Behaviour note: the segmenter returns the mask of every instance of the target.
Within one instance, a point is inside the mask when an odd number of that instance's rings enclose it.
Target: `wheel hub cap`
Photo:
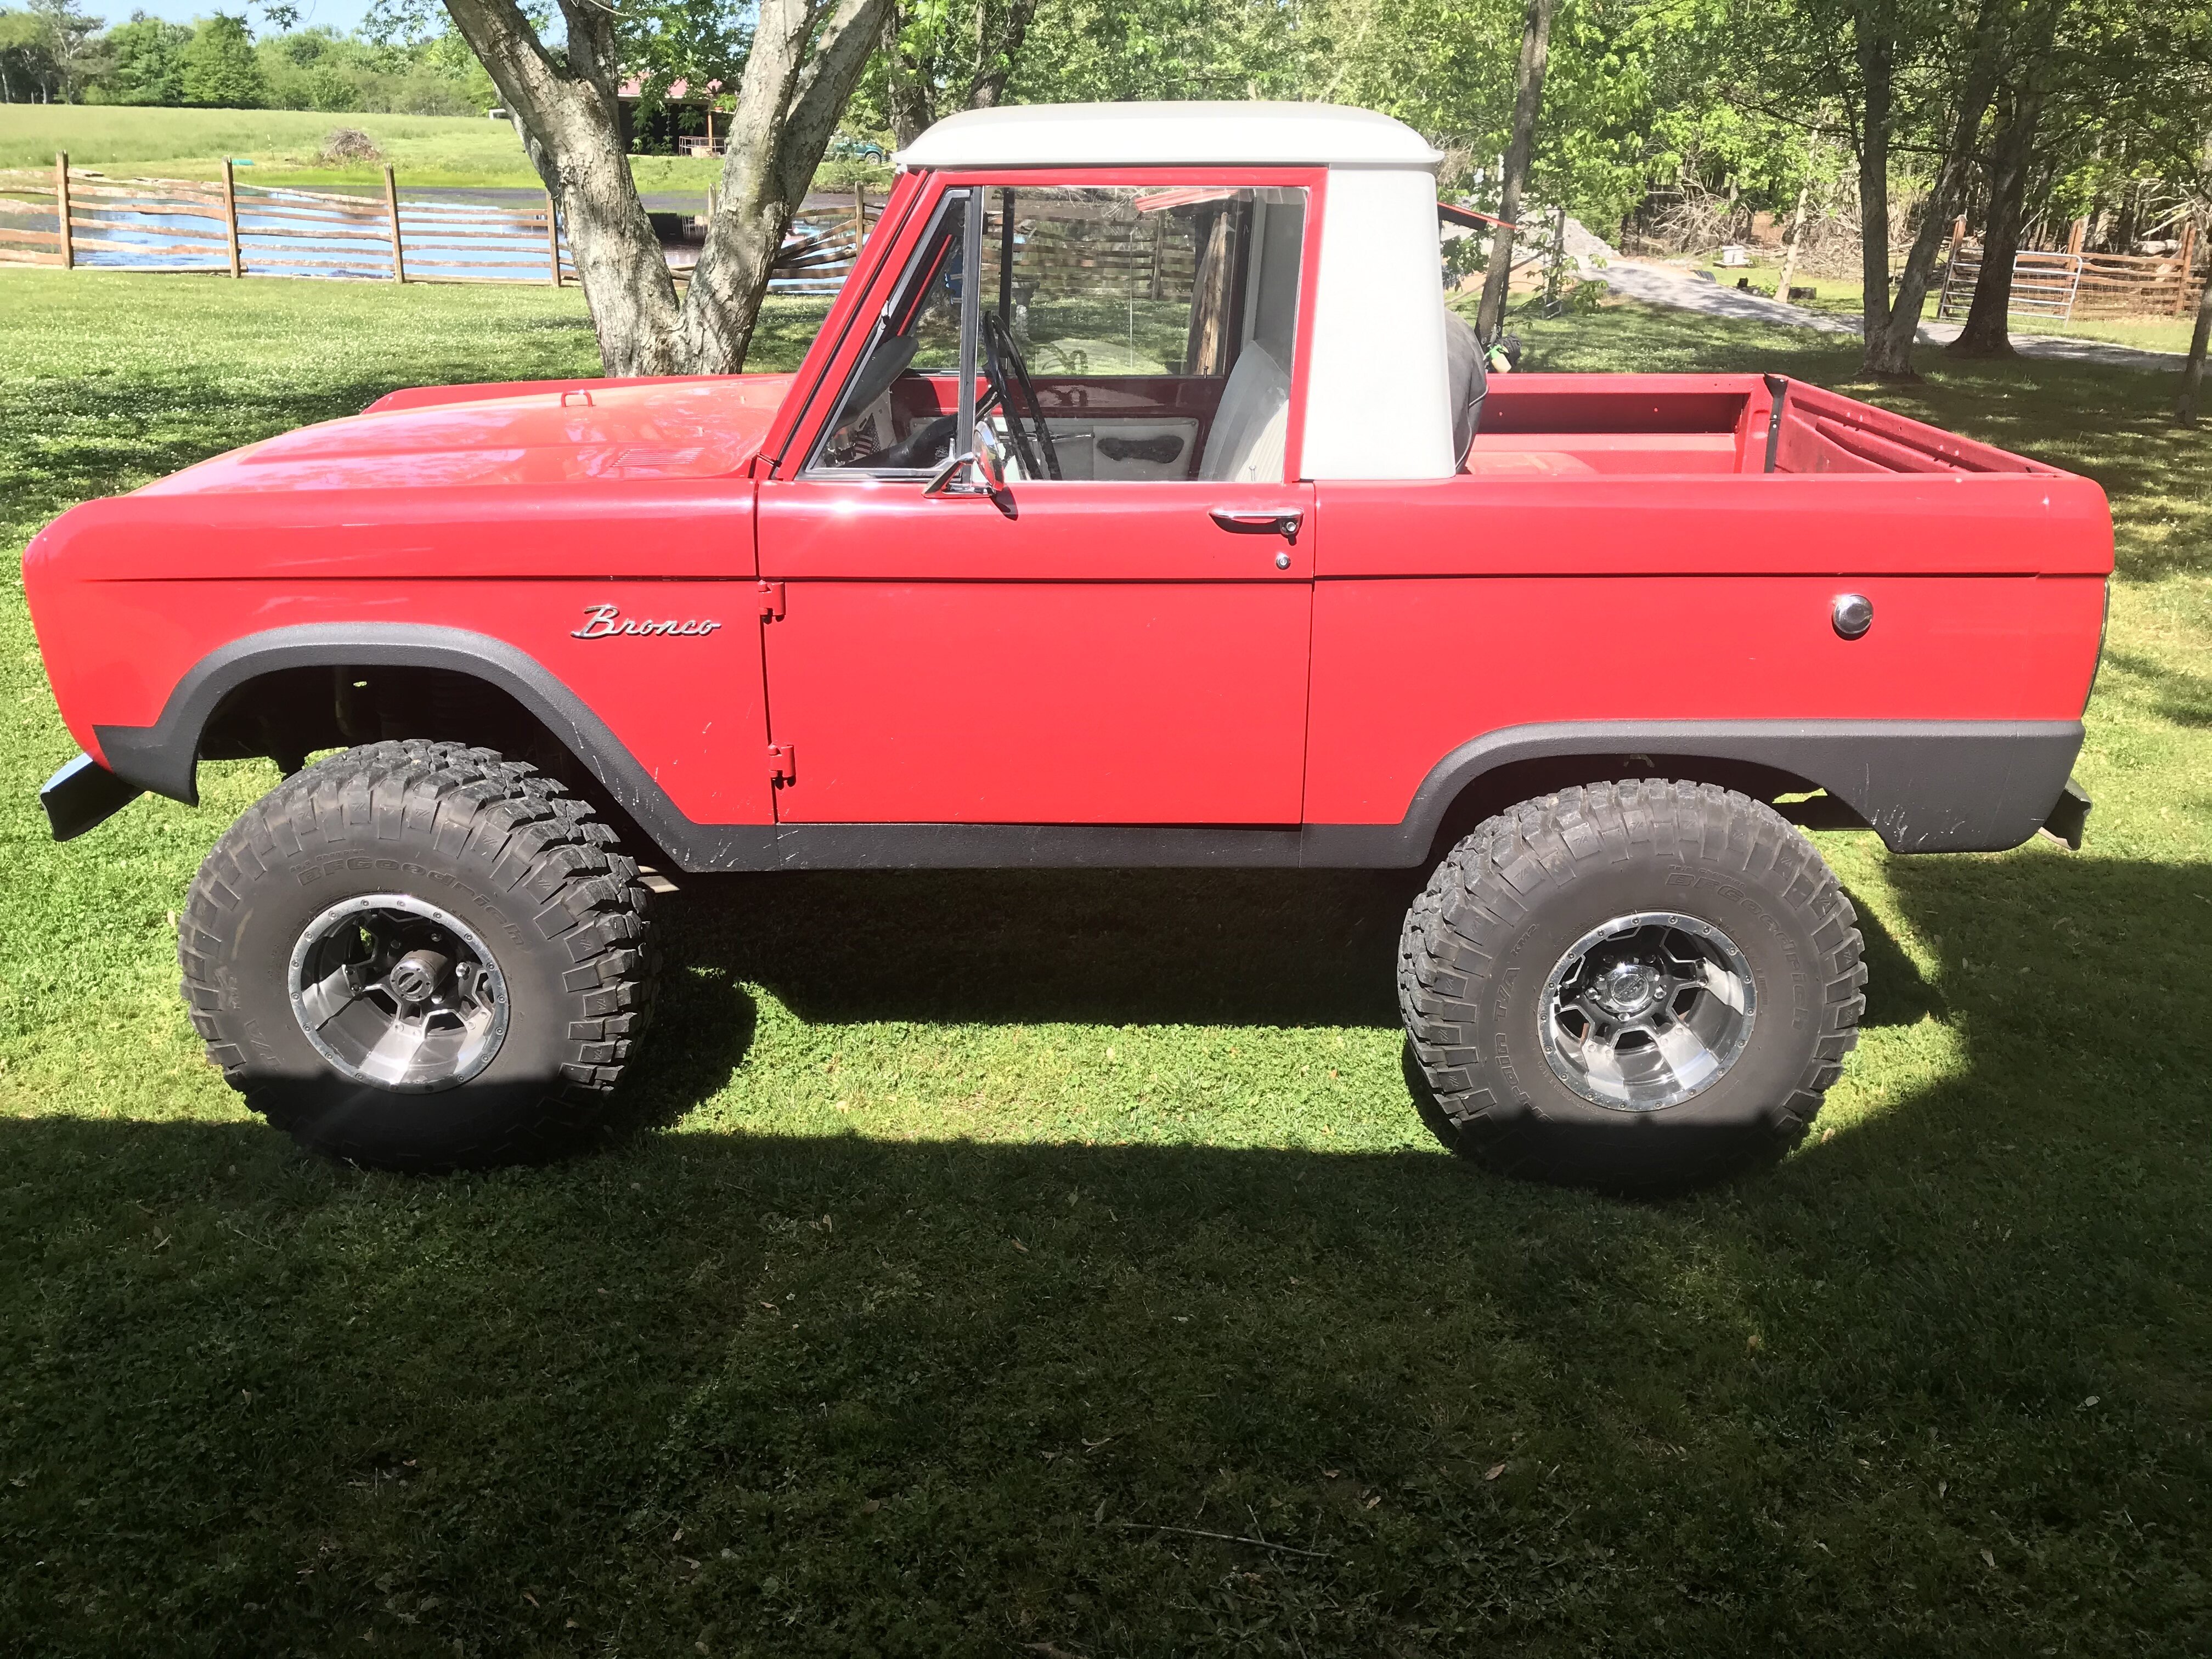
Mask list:
[[[1742,1053],[1756,1021],[1755,990],[1747,962],[1732,939],[1711,923],[1679,913],[1651,912],[1618,916],[1586,933],[1563,955],[1548,976],[1538,1014],[1541,1047],[1555,1076],[1583,1098],[1612,1109],[1644,1112],[1680,1104],[1717,1083]]]
[[[479,1074],[495,1055],[507,1032],[509,1010],[506,983],[486,943],[456,916],[410,894],[363,895],[331,906],[307,925],[292,951],[289,979],[290,1005],[304,1034],[325,1060],[347,1078],[401,1092],[430,1092],[456,1086]]]
[[[1593,979],[1589,991],[1590,1000],[1607,1012],[1624,1018],[1641,1014],[1656,1000],[1662,979],[1659,972],[1645,963],[1625,960],[1606,969]]]

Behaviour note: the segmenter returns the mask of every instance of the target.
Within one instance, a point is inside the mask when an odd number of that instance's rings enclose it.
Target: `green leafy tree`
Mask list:
[[[1243,98],[1297,98],[1314,95],[1317,64],[1334,34],[1334,15],[1323,0],[1304,11],[1291,0],[1254,0],[1228,7],[1212,0],[1142,0],[1126,5],[1113,0],[1055,0],[1036,11],[1025,30],[1024,48],[1006,82],[1005,98],[1012,102]]]
[[[259,108],[269,105],[269,85],[242,19],[218,14],[202,21],[180,54],[180,77],[184,102],[198,107]]]
[[[16,102],[56,101],[62,96],[63,77],[44,21],[27,11],[0,9],[0,101]]]
[[[183,103],[182,55],[194,32],[190,27],[156,18],[138,10],[127,21],[111,29],[106,37],[108,64],[91,93],[103,101],[128,105],[173,106]]]
[[[750,13],[718,0],[658,0],[656,4],[627,7],[617,22],[623,65],[639,79],[641,112],[656,114],[679,84],[687,98],[732,93],[739,82],[751,40]]]
[[[909,143],[944,113],[999,104],[1023,53],[1039,0],[903,0],[887,14],[877,73],[871,75],[867,87],[882,110],[881,124],[900,146]]]
[[[70,0],[29,0],[21,9],[0,9],[0,101],[77,101],[88,85],[97,80],[106,62],[98,20],[76,10]]]

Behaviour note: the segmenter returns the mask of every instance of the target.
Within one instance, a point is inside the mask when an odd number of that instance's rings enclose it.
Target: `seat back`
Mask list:
[[[1444,320],[1449,405],[1454,426],[1453,435],[1455,465],[1464,469],[1478,428],[1486,390],[1486,372],[1483,352],[1474,331],[1459,314],[1447,307]]]
[[[1255,339],[1246,343],[1231,372],[1209,434],[1198,476],[1206,480],[1242,482],[1279,481],[1283,474],[1291,387],[1290,374],[1267,348]]]

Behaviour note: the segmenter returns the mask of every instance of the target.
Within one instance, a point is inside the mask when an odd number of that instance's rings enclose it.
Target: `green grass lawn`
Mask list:
[[[218,178],[223,157],[252,161],[253,167],[236,170],[241,183],[318,187],[381,185],[380,167],[326,167],[316,160],[328,134],[338,126],[365,130],[385,153],[403,186],[542,187],[509,122],[481,118],[305,112],[0,104],[0,169],[51,167],[57,150],[67,150],[74,166],[116,174],[203,180]],[[719,159],[640,155],[632,158],[632,173],[641,191],[704,194],[722,171]],[[854,166],[838,162],[824,168],[821,187],[848,186]],[[888,168],[860,168],[872,189],[882,190],[889,178]]]
[[[1405,880],[1246,872],[814,876],[694,881],[665,907],[670,977],[627,1139],[557,1168],[434,1181],[367,1175],[301,1158],[204,1067],[176,996],[172,916],[204,849],[276,775],[261,763],[205,766],[201,811],[149,799],[66,848],[47,841],[33,792],[74,747],[55,719],[12,562],[0,595],[0,1630],[20,1653],[556,1655],[2172,1655],[2212,1646],[2204,1545],[2212,1482],[2212,1176],[2202,942],[2212,921],[2212,434],[2166,425],[2162,378],[2043,362],[1960,369],[1929,353],[1929,381],[1884,402],[2097,476],[2114,496],[2122,567],[2081,776],[2098,803],[2087,850],[1894,860],[1866,837],[1821,836],[1865,918],[1873,974],[1866,1036],[1813,1140],[1783,1165],[1683,1201],[1636,1206],[1485,1177],[1437,1152],[1407,1104],[1389,972]],[[0,272],[0,538],[13,549],[59,508],[416,381],[587,372],[592,345],[574,292],[263,283]],[[1532,368],[1771,368],[1853,390],[1851,343],[1624,306],[1525,328]],[[762,366],[793,362],[819,311],[793,305],[770,319]]]
[[[0,167],[51,166],[56,150],[68,150],[73,165],[122,173],[203,179],[218,175],[222,157],[252,159],[256,167],[238,175],[248,182],[336,182],[354,178],[381,181],[380,171],[323,169],[314,161],[327,135],[337,127],[355,127],[370,133],[404,180],[421,185],[538,184],[510,124],[481,118],[328,112],[0,104]]]
[[[2153,350],[2186,353],[2194,324],[2194,307],[2179,317],[2063,319],[2018,313],[2010,316],[2010,331],[2016,336],[2049,336],[2101,340]],[[1863,314],[1863,283],[1856,279],[1838,279],[1801,272],[1792,275],[1792,288],[1814,288],[1815,298],[1797,302],[1806,308],[1826,314],[1857,319]],[[1747,279],[1753,291],[1773,299],[1781,274],[1778,260],[1756,258],[1749,269],[1708,264],[1694,267],[1709,272],[1723,288],[1734,289],[1739,279]],[[1923,300],[1923,319],[1935,319],[1939,294],[1932,289]]]

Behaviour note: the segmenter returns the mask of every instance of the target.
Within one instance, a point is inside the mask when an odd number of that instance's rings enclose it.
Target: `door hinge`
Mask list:
[[[762,580],[757,583],[760,619],[763,622],[782,620],[785,615],[786,592],[784,582]]]
[[[772,744],[767,746],[771,784],[784,784],[796,782],[795,745],[788,744]]]

